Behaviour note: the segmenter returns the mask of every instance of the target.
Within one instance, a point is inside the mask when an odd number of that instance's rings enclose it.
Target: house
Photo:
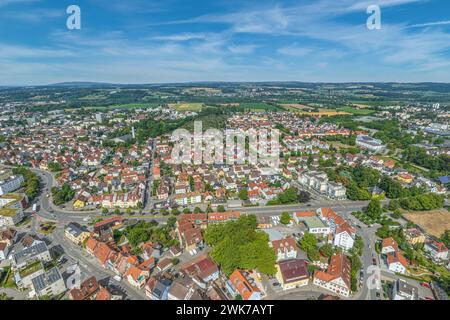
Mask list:
[[[300,222],[303,222],[308,229],[308,232],[313,234],[324,235],[328,235],[331,231],[330,227],[324,223],[321,219],[314,215],[315,216],[304,216],[302,217],[296,216],[296,220]]]
[[[17,270],[14,274],[14,280],[18,288],[21,289],[30,288],[32,284],[32,280],[33,278],[42,274],[46,272],[45,271],[44,266],[42,262],[38,260],[34,260],[36,261],[30,261],[24,268]]]
[[[425,243],[426,238],[424,234],[417,228],[410,228],[405,230],[405,237],[408,243],[412,245],[421,244],[421,243]]]
[[[350,261],[344,253],[340,253],[335,255],[331,258],[330,263],[326,272],[319,270],[315,270],[313,283],[318,286],[342,296],[346,297],[350,297],[351,287],[351,265]]]
[[[119,216],[116,217],[112,217],[96,223],[94,224],[93,229],[94,234],[99,235],[100,235],[105,232],[109,233],[112,231],[110,230],[119,229],[123,226],[123,218]]]
[[[381,249],[381,253],[383,254],[387,254],[395,252],[399,250],[397,242],[391,237],[390,237],[382,240]]]
[[[413,176],[411,174],[407,173],[399,173],[396,178],[401,182],[408,184],[413,182]]]
[[[147,282],[145,286],[145,290],[146,296],[150,298],[152,300],[167,300],[168,298],[168,292],[171,285],[171,282],[167,279],[161,279],[154,277],[156,276],[151,276]]]
[[[0,197],[0,228],[5,227],[12,227],[16,225],[22,221],[24,217],[23,208],[27,205],[25,204],[27,201],[26,196],[22,195],[14,194],[7,194]]]
[[[77,223],[73,222],[71,222],[66,226],[65,231],[65,236],[71,241],[78,245],[82,245],[86,239],[90,236],[90,234],[87,230]]]
[[[25,181],[23,176],[21,175],[15,175],[17,176],[11,175],[13,176],[10,176],[6,179],[2,179],[0,182],[0,196],[7,194],[16,190],[20,188],[22,183]]]
[[[188,277],[178,278],[174,280],[168,291],[168,300],[202,300],[201,297],[196,294],[197,290],[196,286],[192,279]]]
[[[387,259],[388,268],[391,272],[403,274],[406,274],[407,269],[408,265],[407,261],[400,251],[397,251],[393,252],[389,252],[386,257]]]
[[[171,268],[173,265],[171,261],[171,259],[167,258],[163,258],[165,259],[160,260],[156,267],[157,272],[159,272],[161,273]]]
[[[295,259],[288,259],[290,260],[279,261],[276,267],[277,271],[276,277],[284,290],[291,289],[307,285],[309,280],[309,274],[307,269],[307,265],[305,260]]]
[[[372,138],[372,137],[365,135],[358,135],[356,141],[356,145],[362,148],[367,149],[374,152],[380,152],[384,150],[385,148],[381,140]]]
[[[338,200],[342,200],[346,199],[346,188],[342,184],[333,182],[328,180],[326,192],[328,197],[334,199]]]
[[[342,248],[345,252],[353,248],[354,243],[356,234],[356,230],[347,223],[345,223],[337,227],[334,237],[334,241],[333,244],[338,247]]]
[[[449,259],[448,258],[448,248],[445,247],[444,243],[436,241],[433,240],[426,243],[424,247],[425,252],[429,253],[432,258],[433,259],[437,261],[441,261]]]
[[[237,220],[240,216],[240,212],[236,211],[229,211],[227,212],[223,212],[209,213],[208,216],[208,224],[213,224],[220,223]]]
[[[21,269],[27,265],[29,261],[35,261],[37,260],[43,262],[48,262],[52,260],[50,253],[46,244],[41,241],[36,242],[36,243],[17,252],[12,255],[13,265],[14,269]]]
[[[295,239],[292,237],[287,237],[287,238],[279,240],[275,240],[271,242],[273,248],[277,256],[277,261],[289,259],[294,259],[297,257],[298,249]]]
[[[96,295],[100,288],[100,287],[94,275],[81,283],[79,288],[74,288],[69,291],[69,299],[74,300],[92,300]]]
[[[32,279],[32,289],[30,293],[31,297],[37,296],[38,297],[48,296],[50,297],[58,295],[66,291],[66,286],[63,278],[57,268],[53,268],[48,271]]]
[[[177,230],[178,236],[180,243],[184,247],[186,251],[191,252],[195,250],[203,244],[203,240],[202,231],[200,227],[193,226],[191,223],[187,223],[178,226]]]
[[[191,193],[179,194],[174,196],[174,200],[178,205],[183,206],[184,206],[201,203],[202,201],[202,196],[200,192],[189,192]]]
[[[237,293],[241,296],[243,300],[261,300],[261,293],[259,289],[247,275],[247,273],[237,269],[231,274],[229,281],[233,291]]]
[[[203,254],[182,265],[180,268],[184,273],[192,277],[197,277],[201,279],[205,283],[209,282],[214,281],[219,278],[219,268],[209,256],[205,254]],[[200,287],[203,284],[199,284]]]
[[[129,283],[133,286],[139,289],[143,287],[146,283],[146,281],[150,274],[148,270],[144,270],[140,268],[133,265],[131,265],[128,270],[126,274],[126,277]]]
[[[5,243],[8,247],[13,245],[17,239],[17,235],[18,235],[17,231],[14,229],[5,229],[0,231],[0,243]]]
[[[392,289],[392,299],[395,300],[417,300],[418,298],[418,288],[407,283],[406,281],[402,279],[398,279],[398,280],[394,282],[394,285]]]

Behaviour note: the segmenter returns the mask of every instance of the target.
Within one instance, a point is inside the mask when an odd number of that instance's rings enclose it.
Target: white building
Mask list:
[[[448,248],[445,247],[444,243],[435,241],[430,241],[432,242],[427,242],[424,247],[425,252],[429,253],[432,258],[437,261],[443,261],[448,259]]]
[[[12,176],[5,180],[0,181],[0,196],[1,196],[14,191],[20,188],[21,184],[25,181],[22,175],[18,175],[16,176]]]
[[[333,244],[338,247],[342,248],[345,252],[353,248],[354,243],[355,239],[355,230],[347,224],[344,224],[336,229],[336,232],[334,238]]]
[[[11,194],[0,197],[0,228],[5,227],[12,227],[18,224],[22,220],[24,216],[23,209],[23,201],[26,201],[26,199],[23,195]]]
[[[63,278],[57,268],[53,268],[45,273],[33,278],[32,281],[32,289],[30,293],[30,297],[38,296],[39,297],[48,296],[50,297],[58,295],[66,291],[66,287]]]
[[[296,243],[295,239],[291,237],[288,237],[288,238],[277,240],[272,241],[272,246],[277,256],[277,261],[285,260],[289,259],[293,259],[297,258],[298,249]]]
[[[392,299],[395,300],[417,300],[418,296],[418,289],[415,287],[409,284],[404,280],[402,279],[398,279],[394,284],[392,294]]]
[[[356,145],[374,152],[382,152],[385,148],[381,140],[372,138],[372,137],[365,135],[358,135],[356,141]]]
[[[341,184],[330,181],[327,184],[327,196],[331,198],[339,200],[343,200],[346,199],[346,188]]]

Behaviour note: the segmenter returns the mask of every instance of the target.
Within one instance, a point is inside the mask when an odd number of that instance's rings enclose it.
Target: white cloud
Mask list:
[[[414,28],[417,27],[422,27],[437,26],[446,25],[450,25],[450,20],[446,20],[448,21],[441,21],[431,22],[419,24],[416,24],[409,26]]]

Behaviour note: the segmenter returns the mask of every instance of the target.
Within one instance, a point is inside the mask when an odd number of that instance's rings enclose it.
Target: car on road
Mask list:
[[[119,282],[123,279],[118,275],[116,275],[113,277],[113,281],[114,280],[118,282]]]
[[[373,257],[372,262],[373,265],[377,265],[377,261],[375,257]]]
[[[429,283],[425,282],[421,282],[420,284],[422,287],[431,288]]]
[[[280,283],[276,282],[272,284],[274,287],[280,287],[281,286]]]

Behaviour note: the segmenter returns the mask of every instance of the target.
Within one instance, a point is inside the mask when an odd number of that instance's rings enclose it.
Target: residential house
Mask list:
[[[425,243],[426,238],[424,233],[423,233],[417,228],[410,228],[405,230],[405,237],[408,243],[412,245],[420,244]]]
[[[133,286],[139,289],[145,286],[147,280],[150,274],[148,270],[145,270],[140,268],[133,265],[131,265],[128,270],[126,274],[126,277],[129,283]]]
[[[281,261],[276,265],[277,271],[276,277],[279,282],[284,290],[286,290],[304,286],[308,284],[309,278],[309,274],[307,268],[307,264],[305,260],[295,259],[291,259],[287,260]]]
[[[36,296],[39,297],[49,296],[50,297],[56,296],[66,291],[66,286],[63,278],[57,268],[53,268],[48,271],[32,279],[32,290],[29,295],[32,297]]]
[[[444,243],[432,240],[432,241],[427,242],[424,247],[425,252],[429,253],[432,258],[436,261],[443,261],[448,259],[448,248],[446,248]]]
[[[277,256],[277,261],[289,259],[294,259],[297,257],[298,249],[296,242],[296,240],[292,237],[287,237],[287,238],[279,240],[275,240],[271,242],[273,248]]]
[[[82,245],[86,239],[90,236],[90,233],[83,227],[79,224],[74,222],[71,222],[66,226],[65,231],[65,236],[71,241],[78,245]]]
[[[237,292],[242,298],[244,300],[261,300],[261,292],[259,288],[254,284],[254,280],[248,277],[247,273],[238,269],[236,269],[231,275],[229,281],[233,292]]]
[[[167,279],[161,278],[161,279],[154,276],[151,276],[147,282],[145,286],[145,290],[146,296],[150,298],[152,300],[167,300],[168,298],[168,292],[171,285],[171,282]]]
[[[69,299],[74,300],[93,300],[100,289],[100,287],[94,275],[81,283],[79,288],[74,288],[69,291]]]
[[[353,247],[356,235],[356,230],[352,227],[346,222],[346,223],[339,225],[336,230],[334,237],[334,241],[333,244],[338,247],[342,248],[345,252],[349,250]]]
[[[41,241],[37,241],[36,243],[28,247],[26,247],[16,253],[12,254],[13,268],[20,269],[24,267],[31,261],[35,261],[37,260],[43,262],[48,262],[52,260],[50,253],[46,244]]]
[[[346,297],[350,297],[351,287],[351,264],[349,260],[344,253],[340,253],[335,255],[331,258],[330,263],[326,272],[319,270],[315,270],[313,283],[318,286],[342,296]]]
[[[401,279],[397,279],[394,283],[392,290],[392,299],[395,300],[417,300],[418,298],[418,288],[406,282],[405,280]]]

